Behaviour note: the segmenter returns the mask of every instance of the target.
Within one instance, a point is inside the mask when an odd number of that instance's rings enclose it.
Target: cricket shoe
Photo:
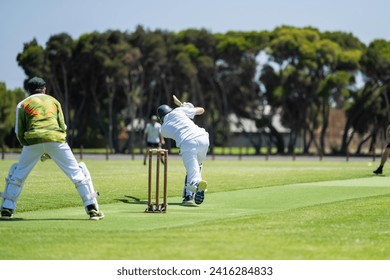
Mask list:
[[[381,175],[383,173],[383,169],[380,167],[377,168],[377,169],[372,172],[377,175]]]
[[[93,209],[89,211],[88,212],[89,217],[90,215],[90,220],[100,220],[104,218],[104,216],[103,212]]]
[[[4,208],[1,211],[1,219],[5,220],[9,220],[13,218],[13,211],[12,209]]]
[[[182,202],[183,205],[193,205],[194,203],[194,195],[188,195],[186,196],[185,196]]]
[[[195,196],[195,203],[199,205],[200,204],[204,201],[204,197],[205,193],[207,190],[207,182],[203,180],[201,180],[198,185],[197,190]]]

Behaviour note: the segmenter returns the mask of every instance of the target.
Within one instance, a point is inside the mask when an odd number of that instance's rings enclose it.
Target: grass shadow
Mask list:
[[[125,198],[121,198],[115,199],[117,201],[128,204],[139,205],[147,205],[147,201],[142,200],[136,197],[128,195],[125,196]],[[172,205],[186,207],[198,207],[198,205],[194,204],[183,204],[180,202],[175,202],[173,203],[171,202],[167,204],[170,205]]]
[[[0,222],[20,222],[39,221],[81,221],[85,220],[86,221],[90,221],[89,219],[85,218],[86,219],[76,218],[11,218],[13,219],[5,220],[0,220]]]
[[[140,204],[145,204],[146,206],[147,202],[148,201],[143,201],[140,199],[136,197],[132,196],[123,196],[126,198],[121,198],[115,199],[113,200],[128,204],[135,204],[139,205]]]

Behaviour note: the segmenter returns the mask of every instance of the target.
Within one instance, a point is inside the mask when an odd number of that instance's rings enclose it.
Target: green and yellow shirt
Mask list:
[[[21,101],[16,108],[16,114],[15,133],[21,145],[26,146],[48,142],[57,142],[64,143],[66,140],[66,127],[63,114],[60,103],[53,97],[49,95],[41,93],[34,94]]]

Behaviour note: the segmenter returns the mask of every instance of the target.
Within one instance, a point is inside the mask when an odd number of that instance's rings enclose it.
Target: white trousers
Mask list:
[[[186,141],[182,144],[180,148],[180,152],[186,171],[187,178],[186,181],[186,188],[185,192],[189,191],[188,187],[193,186],[197,184],[202,180],[201,171],[201,166],[207,155],[209,144],[209,135],[205,134],[198,137],[192,140]]]
[[[86,178],[75,157],[68,144],[67,143],[47,142],[23,147],[17,166],[10,179],[14,182],[20,182],[23,184],[26,179],[33,168],[40,159],[43,153],[49,154],[52,159],[70,179],[75,184],[80,182],[84,182]],[[16,202],[5,198],[2,207],[12,209],[16,209]],[[21,190],[20,188],[19,193],[15,193],[16,197],[18,197]]]
[[[40,159],[42,154],[45,153],[49,154],[52,159],[70,179],[74,183],[76,183],[85,180],[85,177],[72,151],[67,143],[47,142],[23,147],[17,167],[12,177],[20,180],[25,182],[25,180],[33,168]]]

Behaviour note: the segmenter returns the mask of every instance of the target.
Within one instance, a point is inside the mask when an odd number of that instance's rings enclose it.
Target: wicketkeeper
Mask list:
[[[51,158],[73,182],[83,202],[85,209],[91,220],[100,220],[105,216],[99,209],[97,199],[98,193],[95,192],[91,177],[89,171],[84,163],[78,163],[74,155],[66,141],[66,127],[60,103],[53,97],[46,94],[46,83],[42,78],[34,77],[28,81],[27,85],[30,96],[20,102],[16,108],[16,113],[15,132],[20,143],[23,147],[20,157],[19,162],[12,165],[7,178],[4,192],[0,194],[2,198],[1,211],[1,215],[2,219],[12,219],[17,203],[25,181],[30,172],[43,155],[42,161],[45,158]]]
[[[163,137],[175,140],[176,146],[180,148],[180,152],[186,171],[185,187],[184,187],[182,204],[193,204],[194,200],[196,204],[201,204],[204,200],[204,196],[207,189],[207,182],[202,179],[201,170],[203,161],[206,159],[209,145],[209,135],[204,128],[197,126],[192,120],[196,115],[200,115],[204,113],[204,108],[200,107],[196,107],[192,104],[187,102],[182,103],[174,96],[175,103],[180,107],[173,109],[167,105],[162,105],[157,108],[157,115],[162,125],[161,129]]]

